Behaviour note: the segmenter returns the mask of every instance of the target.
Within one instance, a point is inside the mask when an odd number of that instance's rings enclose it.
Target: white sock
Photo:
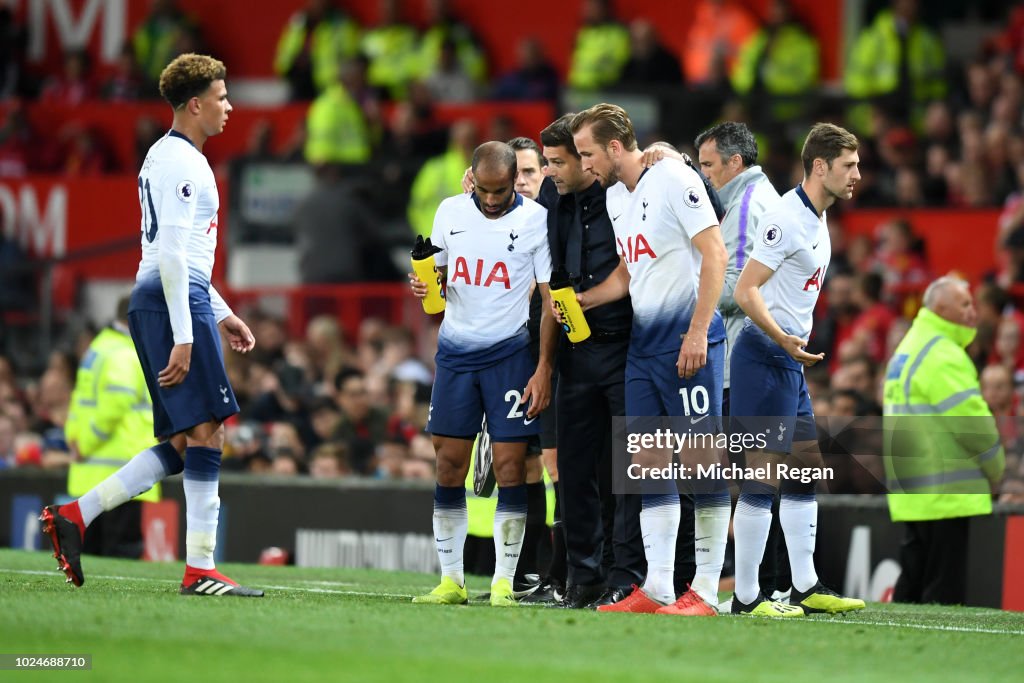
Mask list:
[[[675,603],[675,592],[673,584],[675,549],[680,517],[680,508],[678,494],[669,495],[643,495],[643,505],[640,515],[640,523],[648,569],[643,589],[648,596],[665,604]]]
[[[464,487],[443,487],[436,484],[433,511],[433,530],[442,576],[450,578],[461,587],[465,585],[464,570],[464,549],[468,527],[468,517]]]
[[[188,447],[186,451],[183,484],[186,502],[186,564],[196,569],[211,570],[215,568],[214,554],[219,516],[220,501],[218,493],[219,487],[219,474],[221,451],[203,447]]]
[[[731,502],[728,492],[707,495],[701,494],[695,495],[695,548],[696,572],[690,587],[711,605],[718,606],[719,583],[725,556],[731,512]]]
[[[169,444],[160,444],[141,452],[125,463],[119,470],[81,497],[78,502],[84,524],[88,526],[101,512],[111,510],[146,491],[173,472],[164,461],[168,457],[167,448],[179,464],[175,471],[180,471],[181,459]]]
[[[814,494],[782,494],[780,506],[780,521],[785,537],[790,563],[793,589],[804,592],[819,582],[814,565],[814,553],[816,541],[816,531],[818,506]]]
[[[527,513],[527,491],[525,483],[517,486],[499,487],[497,507],[494,520],[495,570],[491,585],[503,578],[513,581],[524,539]]]
[[[745,604],[749,604],[755,600],[760,592],[759,583],[759,569],[764,553],[771,524],[771,514],[772,496],[767,494],[750,494],[740,493],[733,522],[733,528],[735,540],[735,598]]]

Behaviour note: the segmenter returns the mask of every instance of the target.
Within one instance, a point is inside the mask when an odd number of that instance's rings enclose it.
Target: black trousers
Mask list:
[[[612,417],[625,416],[624,378],[628,340],[602,343],[592,341],[564,347],[559,354],[559,381],[556,394],[556,422],[561,509],[566,542],[568,566],[568,583],[575,585],[592,585],[605,583],[614,587],[642,583],[646,570],[639,520],[641,501],[639,495],[611,495]],[[606,527],[605,519],[610,521],[611,534]]]
[[[103,512],[87,527],[83,543],[83,553],[111,557],[139,559],[143,553],[143,541],[141,516],[142,502],[134,500],[130,500],[114,509]]]
[[[966,584],[969,516],[948,519],[905,523],[906,530],[900,553],[901,573],[895,585],[893,597],[894,602],[913,603],[963,604],[966,599]]]

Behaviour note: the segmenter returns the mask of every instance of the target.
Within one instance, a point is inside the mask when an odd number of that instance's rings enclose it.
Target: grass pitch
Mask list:
[[[0,653],[92,655],[92,671],[0,672],[2,681],[242,681],[532,681],[586,682],[661,681],[902,681],[1021,680],[1024,663],[1024,614],[982,609],[870,604],[864,612],[843,616],[820,615],[782,622],[746,617],[692,618],[608,614],[540,608],[494,609],[483,603],[453,608],[410,604],[410,596],[428,591],[437,583],[434,576],[384,571],[224,565],[219,568],[237,581],[267,591],[265,599],[183,597],[176,594],[184,565],[84,557],[85,586],[76,589],[65,583],[49,554],[0,549]],[[471,595],[487,590],[487,578],[470,577]]]

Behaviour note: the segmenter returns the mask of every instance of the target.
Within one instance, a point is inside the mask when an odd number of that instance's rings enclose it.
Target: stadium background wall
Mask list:
[[[433,552],[429,513],[433,492],[429,486],[376,482],[346,482],[341,484],[255,479],[248,476],[224,474],[221,483],[222,521],[218,552],[220,561],[255,562],[266,547],[277,546],[294,552],[298,543],[300,565],[357,566],[428,571]],[[816,561],[822,580],[848,594],[875,601],[887,599],[899,571],[896,561],[903,529],[890,522],[884,498],[831,495],[820,497],[819,531]],[[997,506],[995,515],[972,519],[968,566],[968,605],[1024,611],[1024,590],[1019,579],[1024,575],[1024,507]],[[19,470],[0,473],[0,547],[44,548],[34,517],[42,505],[55,500],[65,492],[65,477],[59,473]],[[164,482],[165,500],[177,501],[177,528],[184,529],[184,499],[180,478]],[[183,556],[184,533],[177,534],[178,558]]]

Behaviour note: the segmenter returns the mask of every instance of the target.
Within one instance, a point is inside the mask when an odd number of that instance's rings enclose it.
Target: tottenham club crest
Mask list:
[[[702,204],[702,199],[697,187],[690,187],[685,191],[684,198],[685,204],[691,208],[699,208]]]
[[[762,237],[763,241],[767,246],[771,247],[776,245],[780,242],[782,237],[781,228],[777,225],[772,224],[766,227]]]
[[[518,235],[513,231],[509,233],[510,243],[507,248],[508,252],[513,252],[515,247],[514,246],[514,240],[518,239]]]
[[[190,203],[193,199],[195,192],[195,186],[193,182],[188,180],[186,180],[179,183],[176,187],[176,195],[179,200],[186,203]]]

